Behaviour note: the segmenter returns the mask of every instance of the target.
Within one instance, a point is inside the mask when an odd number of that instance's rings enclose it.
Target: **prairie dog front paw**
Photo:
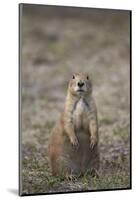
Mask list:
[[[73,147],[78,148],[79,147],[79,143],[77,137],[72,137],[71,140],[70,140]]]
[[[90,140],[90,147],[92,150],[97,143],[97,137],[91,137]]]

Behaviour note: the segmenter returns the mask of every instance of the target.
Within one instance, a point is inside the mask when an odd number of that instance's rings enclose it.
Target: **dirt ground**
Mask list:
[[[70,9],[54,7],[24,6],[21,24],[21,97],[21,159],[21,181],[22,179],[21,190],[21,194],[45,193],[94,190],[128,188],[130,187],[130,86],[130,16],[128,11],[116,11],[79,9]],[[87,174],[80,178],[75,177],[72,181],[63,180],[63,177],[52,177],[48,164],[47,149],[48,140],[51,131],[63,108],[66,95],[67,84],[73,72],[79,72],[87,72],[92,76],[93,84],[93,95],[97,104],[99,125],[99,132],[100,140],[99,144],[100,152],[100,177],[91,177]]]

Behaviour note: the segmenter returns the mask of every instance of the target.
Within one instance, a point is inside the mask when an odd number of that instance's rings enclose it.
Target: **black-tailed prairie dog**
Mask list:
[[[90,79],[88,75],[80,73],[74,74],[69,82],[67,94],[65,103],[64,110],[52,131],[50,138],[48,147],[49,159],[51,170],[53,175],[65,175],[63,176],[80,175],[86,173],[94,169],[97,171],[99,167],[99,161],[98,138],[99,140],[98,134],[98,130],[97,113],[96,106],[94,100],[92,96],[92,84]]]

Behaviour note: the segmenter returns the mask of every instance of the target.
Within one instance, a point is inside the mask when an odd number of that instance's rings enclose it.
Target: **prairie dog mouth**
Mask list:
[[[84,92],[84,90],[80,89],[78,90],[76,91],[78,92]]]

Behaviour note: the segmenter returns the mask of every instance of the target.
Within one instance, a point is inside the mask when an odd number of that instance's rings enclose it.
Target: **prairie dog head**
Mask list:
[[[86,96],[91,94],[92,92],[92,83],[88,75],[80,73],[75,73],[77,74],[74,74],[69,82],[69,92],[73,95],[80,96],[78,97],[82,96]]]

